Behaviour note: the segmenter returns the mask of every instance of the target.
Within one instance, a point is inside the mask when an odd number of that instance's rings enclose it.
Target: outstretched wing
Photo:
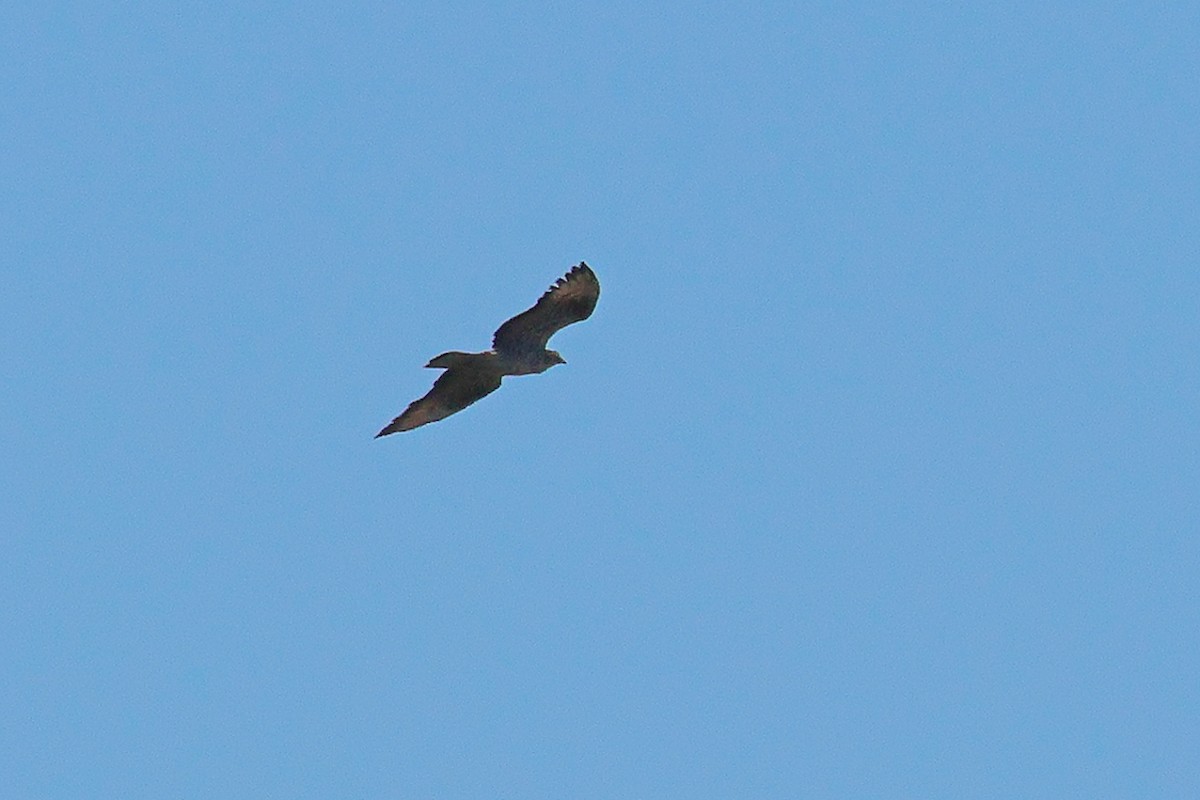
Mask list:
[[[595,308],[600,292],[599,281],[587,263],[581,262],[555,283],[538,301],[533,307],[507,321],[494,333],[493,346],[495,350],[506,353],[518,353],[544,350],[551,336],[565,326],[588,318]]]
[[[463,409],[499,388],[503,376],[495,370],[481,364],[463,364],[449,369],[441,375],[427,394],[409,405],[406,410],[378,433],[376,438],[400,431],[405,431],[442,419]]]

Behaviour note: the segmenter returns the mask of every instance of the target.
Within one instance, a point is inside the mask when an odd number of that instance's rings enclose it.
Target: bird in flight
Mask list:
[[[446,352],[430,360],[426,367],[445,370],[428,393],[408,406],[405,411],[379,432],[375,438],[401,431],[406,431],[442,419],[463,409],[499,388],[503,376],[541,373],[553,366],[566,363],[558,352],[546,348],[549,338],[565,326],[587,319],[595,308],[600,292],[599,280],[589,266],[582,262],[570,270],[543,294],[534,306],[503,323],[495,332],[491,350],[478,353]]]

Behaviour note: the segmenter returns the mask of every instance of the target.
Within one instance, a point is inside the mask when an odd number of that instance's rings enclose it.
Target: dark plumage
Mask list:
[[[568,325],[588,318],[595,308],[600,292],[599,282],[591,268],[583,261],[560,279],[529,309],[506,321],[494,334],[492,350],[479,353],[447,352],[432,359],[426,366],[446,370],[426,395],[410,404],[405,411],[377,434],[376,438],[396,432],[409,430],[444,418],[463,409],[499,388],[503,377],[509,375],[537,374],[566,361],[555,351],[546,349],[547,342],[557,331]]]

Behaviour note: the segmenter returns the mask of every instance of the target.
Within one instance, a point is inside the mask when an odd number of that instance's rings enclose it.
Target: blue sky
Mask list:
[[[1200,792],[1198,457],[1200,238],[1199,10],[1187,4],[712,4],[64,3],[3,11],[0,177],[0,500],[0,795],[45,798],[492,798],[1191,797]],[[432,382],[424,361],[445,349],[484,349],[494,329],[580,259],[593,265],[604,288],[595,316],[555,337],[568,365],[520,379],[450,420],[377,441],[371,436]]]

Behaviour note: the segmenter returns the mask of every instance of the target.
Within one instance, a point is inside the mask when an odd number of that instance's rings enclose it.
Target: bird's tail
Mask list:
[[[450,351],[439,355],[430,360],[426,366],[428,368],[448,369],[462,363],[479,355],[474,353],[468,353],[457,351]]]

